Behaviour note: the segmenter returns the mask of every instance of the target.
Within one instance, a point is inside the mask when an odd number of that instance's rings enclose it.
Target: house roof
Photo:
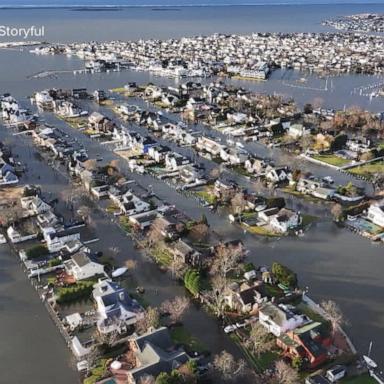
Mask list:
[[[78,265],[76,266],[82,267],[90,263],[91,261],[89,257],[85,253],[85,252],[80,251],[82,252],[78,252],[71,256],[71,259]]]

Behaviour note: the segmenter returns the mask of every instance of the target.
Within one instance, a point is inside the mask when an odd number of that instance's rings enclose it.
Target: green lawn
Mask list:
[[[363,176],[369,179],[370,179],[377,173],[384,173],[384,160],[379,160],[381,161],[374,162],[360,166],[348,169],[348,172],[353,174],[356,175]]]
[[[262,226],[247,226],[243,224],[242,223],[242,227],[247,231],[253,234],[270,237],[279,237],[282,235],[277,233],[276,233]]]
[[[374,379],[369,376],[369,374],[365,374],[357,377],[347,378],[341,381],[342,384],[375,384],[376,382]]]
[[[151,252],[152,257],[156,260],[156,262],[165,267],[169,267],[171,265],[173,257],[172,257],[171,253],[160,245],[157,246],[153,248],[152,248],[150,254]]]
[[[340,157],[334,154],[330,154],[328,155],[314,155],[313,158],[315,159],[326,163],[332,165],[339,167],[341,167],[349,164],[351,160],[347,160]]]
[[[205,190],[203,191],[199,191],[195,192],[196,195],[205,201],[209,204],[215,204],[217,200],[217,197],[210,191]]]

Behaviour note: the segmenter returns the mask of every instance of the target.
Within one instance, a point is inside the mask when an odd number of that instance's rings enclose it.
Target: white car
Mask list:
[[[225,327],[224,328],[224,332],[227,334],[234,332],[237,328],[236,324],[231,324],[233,325],[229,325]]]

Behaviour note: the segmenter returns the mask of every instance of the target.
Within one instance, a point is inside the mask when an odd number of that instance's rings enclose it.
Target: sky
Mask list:
[[[26,6],[30,7],[53,6],[61,7],[68,6],[138,6],[176,6],[209,5],[250,5],[295,4],[371,4],[375,3],[384,4],[384,0],[0,0],[0,7],[21,7]]]

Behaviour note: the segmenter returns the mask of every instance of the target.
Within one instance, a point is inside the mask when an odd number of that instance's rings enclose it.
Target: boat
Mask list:
[[[4,235],[0,234],[0,246],[2,244],[6,244],[7,243],[6,239]]]
[[[121,276],[125,274],[127,272],[128,268],[124,267],[122,267],[117,269],[112,272],[112,277],[116,278]]]
[[[364,354],[363,358],[365,362],[367,365],[368,369],[376,369],[378,367],[376,363],[369,357],[365,355]]]

